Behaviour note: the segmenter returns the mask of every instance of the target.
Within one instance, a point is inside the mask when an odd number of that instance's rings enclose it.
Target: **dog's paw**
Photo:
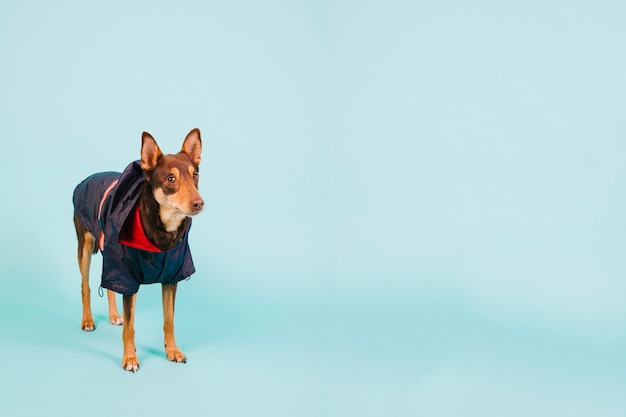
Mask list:
[[[123,320],[122,317],[118,314],[114,314],[109,316],[110,323],[113,325],[119,326],[123,324]]]
[[[168,348],[166,347],[165,349],[168,360],[179,363],[186,363],[186,356],[177,348]]]
[[[130,356],[124,357],[122,363],[122,368],[127,371],[135,373],[139,368],[139,361],[136,355],[132,355]]]
[[[90,332],[95,330],[95,323],[93,319],[94,318],[88,317],[90,318],[83,318],[81,325],[82,330]]]

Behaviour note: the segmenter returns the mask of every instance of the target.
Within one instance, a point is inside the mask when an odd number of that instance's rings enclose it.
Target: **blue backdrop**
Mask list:
[[[0,415],[37,417],[53,409],[69,415],[150,415],[291,416],[621,416],[626,413],[625,196],[626,5],[616,1],[251,1],[105,2],[5,0],[0,4],[0,136],[1,140],[0,269]],[[107,324],[106,301],[97,296],[100,256],[93,258],[92,295],[98,329],[90,334],[80,331],[80,284],[72,219],[72,188],[91,172],[122,169],[139,155],[142,130],[150,131],[166,153],[178,152],[187,131],[201,127],[204,149],[200,184],[207,210],[194,221],[190,241],[198,273],[179,287],[176,319],[178,343],[190,360],[185,366],[168,363],[163,353],[160,288],[148,285],[139,291],[136,341],[143,368],[135,375],[121,371],[121,329]]]

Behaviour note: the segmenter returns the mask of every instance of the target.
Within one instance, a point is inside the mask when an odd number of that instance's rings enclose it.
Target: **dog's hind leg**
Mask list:
[[[91,263],[91,256],[97,252],[96,239],[90,232],[88,232],[74,214],[74,222],[78,240],[78,262],[82,280],[81,288],[83,312],[82,317],[81,328],[85,331],[91,331],[95,330],[95,323],[93,319],[90,302],[89,272]]]
[[[163,284],[162,287],[163,314],[164,314],[164,340],[166,356],[171,361],[179,363],[186,363],[186,357],[179,349],[176,344],[174,332],[174,309],[177,285],[178,284]]]
[[[109,313],[109,319],[111,324],[116,325],[123,325],[123,320],[118,311],[116,303],[116,293],[113,291],[107,290],[108,301]]]

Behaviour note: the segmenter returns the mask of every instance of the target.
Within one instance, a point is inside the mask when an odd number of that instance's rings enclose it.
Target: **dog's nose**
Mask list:
[[[199,212],[203,209],[204,203],[202,199],[199,199],[192,201],[192,208],[195,213]]]

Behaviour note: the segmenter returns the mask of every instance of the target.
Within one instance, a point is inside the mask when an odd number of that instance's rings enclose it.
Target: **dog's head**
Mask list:
[[[190,131],[183,142],[182,149],[179,153],[166,155],[162,153],[154,138],[145,131],[142,136],[141,165],[147,182],[151,185],[154,197],[161,208],[161,218],[165,215],[169,217],[194,216],[202,211],[204,203],[198,191],[199,169],[202,146],[200,132],[197,128]]]

